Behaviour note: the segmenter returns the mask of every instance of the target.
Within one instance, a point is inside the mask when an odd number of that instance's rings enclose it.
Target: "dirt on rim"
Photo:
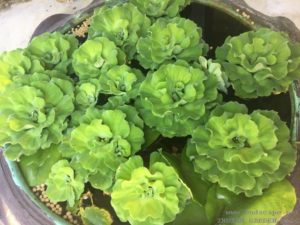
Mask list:
[[[3,9],[10,7],[12,4],[20,3],[30,1],[28,0],[0,0],[0,10]]]
[[[7,8],[8,8],[13,4],[22,3],[30,1],[31,0],[0,0],[0,10]],[[72,0],[56,0],[57,2],[64,3],[69,3],[74,1]]]

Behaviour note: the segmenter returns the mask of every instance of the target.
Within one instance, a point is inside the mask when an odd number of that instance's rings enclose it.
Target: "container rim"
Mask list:
[[[269,17],[259,12],[252,9],[243,2],[245,1],[233,0],[226,0],[222,1],[216,0],[192,0],[192,3],[197,3],[220,10],[239,21],[251,29],[256,29],[263,26],[266,26],[278,31],[283,31],[288,33],[292,40],[300,41],[300,32],[290,20],[284,18],[284,23],[279,23],[277,22],[283,18]],[[41,209],[42,213],[46,215],[55,225],[71,225],[70,223],[54,213],[41,202],[33,193],[27,183],[19,167],[17,162],[8,160],[4,157],[12,176],[14,182],[29,198],[33,202]],[[50,32],[57,31],[65,33],[73,27],[79,24],[91,16],[93,9],[102,5],[105,1],[99,0],[98,1],[94,1],[87,7],[74,14],[68,15],[67,14],[58,21],[43,31],[40,30],[32,35],[32,38],[37,35],[46,31]],[[291,135],[291,141],[296,147],[299,140],[299,131],[300,105],[300,85],[299,81],[295,81],[289,88],[289,93],[291,101],[291,129],[290,127]],[[247,13],[252,19],[250,20],[244,17],[241,12]],[[263,23],[257,22],[261,19],[265,21]],[[300,163],[298,156],[297,164]],[[290,29],[296,29],[293,31]]]

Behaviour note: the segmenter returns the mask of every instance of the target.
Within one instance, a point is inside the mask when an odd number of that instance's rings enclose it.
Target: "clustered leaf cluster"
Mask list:
[[[46,194],[53,202],[67,202],[67,207],[80,216],[83,224],[112,224],[113,220],[108,211],[95,205],[82,206],[82,196],[88,186],[110,196],[112,206],[121,222],[128,222],[133,225],[174,225],[189,221],[197,221],[204,225],[213,225],[225,209],[230,209],[237,203],[246,209],[261,202],[272,201],[277,205],[282,203],[285,210],[292,209],[296,200],[293,188],[284,178],[293,171],[296,160],[296,150],[290,140],[290,130],[274,110],[255,110],[250,112],[245,105],[235,102],[224,102],[223,98],[232,88],[236,96],[248,99],[286,92],[293,80],[300,78],[300,45],[291,42],[285,34],[264,28],[227,38],[224,44],[216,49],[216,59],[207,58],[208,46],[202,38],[202,29],[193,21],[180,16],[180,11],[189,4],[190,0],[140,0],[111,1],[94,11],[86,40],[79,42],[74,36],[58,32],[42,34],[34,38],[26,48],[0,54],[0,142],[8,159],[19,162],[20,167],[30,186],[46,183],[47,187]],[[175,149],[148,149],[157,140],[171,141],[179,136],[187,141],[186,147],[175,151],[175,156],[167,153]],[[280,202],[279,197],[284,188],[291,191],[288,198]]]

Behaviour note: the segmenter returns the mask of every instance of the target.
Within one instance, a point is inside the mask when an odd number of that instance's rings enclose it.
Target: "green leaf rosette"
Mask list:
[[[93,187],[98,188],[109,193],[114,180],[115,173],[120,164],[139,151],[144,140],[143,133],[143,123],[141,119],[136,116],[137,114],[136,110],[130,106],[122,106],[125,108],[129,108],[122,111],[118,109],[112,110],[99,110],[95,108],[89,108],[86,113],[82,118],[79,126],[74,129],[71,133],[70,145],[74,150],[77,158],[82,167],[90,172],[89,180]]]
[[[141,12],[149,16],[154,17],[160,17],[164,16],[173,17],[177,16],[182,9],[190,3],[190,0],[129,0],[132,4],[136,5]]]
[[[287,36],[282,33],[273,31],[266,28],[262,28],[255,31],[249,31],[235,37],[228,37],[223,45],[216,50],[216,57],[222,64],[231,83],[236,95],[242,98],[253,98],[286,92],[292,81],[300,78],[300,57],[299,52],[300,48],[300,44],[292,44],[289,40]]]
[[[110,101],[116,101],[118,98],[118,104],[126,103],[130,101],[131,99],[135,99],[139,93],[139,89],[141,82],[145,79],[141,71],[130,67],[126,65],[122,65],[120,66],[115,66],[110,69],[106,72],[100,75],[99,81],[100,85],[100,93],[101,93],[107,96],[112,96],[107,99]]]
[[[129,3],[124,4],[119,4],[110,8],[105,6],[95,10],[89,30],[88,35],[89,39],[92,39],[96,37],[106,37],[112,41],[126,53],[128,59],[132,59],[136,52],[136,44],[139,38],[147,32],[149,28],[151,23],[149,18],[140,12],[137,7]]]
[[[136,105],[148,127],[153,127],[159,131],[162,135],[167,137],[182,136],[187,136],[204,120],[208,113],[210,108],[214,106],[218,100],[219,95],[217,90],[218,82],[216,76],[206,76],[204,71],[198,68],[192,67],[185,63],[179,64],[169,64],[161,66],[157,71],[148,74],[142,83],[140,89],[140,98],[137,98]]]
[[[63,132],[67,127],[67,118],[74,111],[73,98],[73,93],[74,89],[72,81],[64,75],[54,72],[48,73],[36,73],[30,76],[18,76],[18,78],[0,97],[0,121],[2,125],[0,129],[0,144],[5,147],[5,156],[11,160],[18,160],[21,155],[31,155],[35,153],[40,149],[49,148],[51,144],[58,144],[63,138]]]
[[[76,200],[80,200],[79,199],[84,190],[84,181],[78,177],[68,161],[66,160],[60,160],[52,166],[51,171],[46,182],[47,187],[46,194],[52,202],[62,202],[66,201],[70,207],[74,206]]]
[[[217,183],[221,186],[237,194],[243,193],[248,197],[250,197],[263,194],[263,190],[269,187],[271,183],[283,180],[293,169],[296,163],[296,149],[289,143],[290,133],[288,128],[285,123],[281,121],[277,113],[273,111],[261,110],[256,110],[248,115],[246,106],[235,102],[229,102],[221,106],[216,107],[205,126],[196,129],[188,143],[187,150],[187,155],[193,163],[195,171],[200,173],[203,179],[207,180],[213,183]]]
[[[119,49],[116,46],[113,42],[108,39],[104,37],[100,37],[92,40],[87,40],[74,52],[72,64],[76,74],[81,81],[86,80],[93,78],[98,78],[101,73],[102,72],[115,65],[123,64],[125,61],[125,56],[123,52]]]
[[[160,18],[154,22],[154,23],[150,28],[148,33],[139,39],[137,46],[137,51],[138,53],[137,58],[140,64],[146,69],[155,69],[165,62],[169,62],[175,59],[181,59],[189,61],[197,60],[199,56],[206,54],[208,47],[206,43],[201,39],[202,35],[202,30],[192,21],[188,19],[177,17],[171,18]]]
[[[97,79],[88,79],[90,80],[77,83],[75,89],[75,104],[76,108],[81,109],[86,109],[86,108],[95,106],[97,104],[100,87],[99,80]]]
[[[0,56],[0,93],[4,91],[6,87],[7,86],[12,83],[15,76],[24,75],[26,74],[29,75],[35,72],[42,72],[44,69],[39,60],[33,58],[29,56],[25,55],[24,50],[20,49],[19,49],[7,52],[3,52]]]
[[[117,215],[122,222],[128,222],[133,225],[158,225],[167,223],[173,221],[178,213],[182,211],[188,197],[186,188],[180,180],[176,172],[173,167],[169,166],[162,162],[156,162],[150,165],[150,169],[144,167],[142,158],[139,156],[133,156],[126,162],[121,165],[117,171],[116,180],[111,197],[111,203]]]
[[[78,48],[78,40],[72,35],[62,34],[58,32],[50,33],[46,32],[32,39],[32,40],[28,46],[25,50],[27,54],[38,59],[41,63],[45,69],[52,70],[58,70],[64,73],[70,72],[70,67],[72,55],[74,50]]]

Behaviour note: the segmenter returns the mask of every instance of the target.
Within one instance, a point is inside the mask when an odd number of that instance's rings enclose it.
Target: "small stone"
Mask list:
[[[84,195],[83,198],[84,200],[88,199],[88,195]]]

